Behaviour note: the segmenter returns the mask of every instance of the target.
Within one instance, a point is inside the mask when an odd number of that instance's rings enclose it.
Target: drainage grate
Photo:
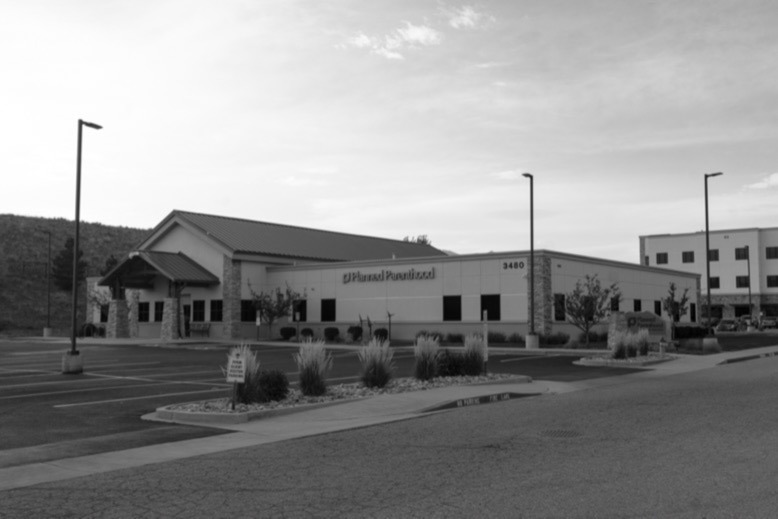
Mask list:
[[[540,432],[540,435],[544,437],[557,438],[577,438],[582,436],[582,433],[574,430],[548,430]]]

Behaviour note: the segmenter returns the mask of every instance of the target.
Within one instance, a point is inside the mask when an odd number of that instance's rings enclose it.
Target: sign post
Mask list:
[[[488,320],[488,311],[484,310],[482,315],[483,317],[483,331],[484,353],[484,363],[483,368],[484,374],[488,374]]]
[[[228,357],[227,378],[226,380],[228,383],[232,382],[233,386],[231,408],[235,411],[235,403],[237,396],[238,384],[245,383],[245,372],[246,366],[245,359],[240,356],[240,353],[235,352],[235,354]]]

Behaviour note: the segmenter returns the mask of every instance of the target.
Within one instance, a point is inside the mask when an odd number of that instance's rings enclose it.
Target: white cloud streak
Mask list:
[[[778,173],[774,173],[755,183],[744,186],[746,190],[747,189],[758,190],[774,188],[778,188]]]
[[[478,11],[472,6],[466,5],[461,7],[445,9],[444,11],[448,17],[448,24],[455,29],[472,29],[480,26],[489,21],[494,21],[494,17]]]
[[[439,45],[443,39],[442,33],[433,28],[426,25],[416,25],[406,21],[405,26],[401,27],[382,37],[378,36],[369,36],[362,32],[348,39],[343,47],[350,47],[369,50],[373,53],[388,59],[399,60],[405,59],[405,54],[408,50]]]

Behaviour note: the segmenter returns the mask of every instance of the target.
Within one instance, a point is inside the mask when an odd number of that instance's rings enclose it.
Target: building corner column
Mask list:
[[[242,266],[241,261],[233,259],[225,255],[223,258],[223,274],[222,278],[223,290],[223,316],[222,329],[223,337],[227,339],[239,339],[241,334],[241,300]]]

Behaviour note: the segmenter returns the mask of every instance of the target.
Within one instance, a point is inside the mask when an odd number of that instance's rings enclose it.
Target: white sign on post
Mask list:
[[[241,383],[245,383],[245,372],[246,368],[245,359],[240,357],[239,355],[228,357],[227,378],[226,382]]]

